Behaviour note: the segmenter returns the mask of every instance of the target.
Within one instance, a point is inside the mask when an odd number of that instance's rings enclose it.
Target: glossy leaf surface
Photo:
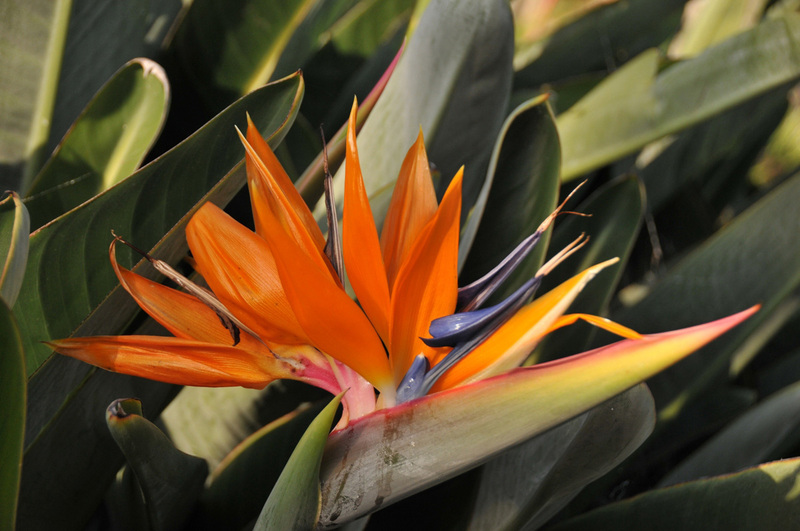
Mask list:
[[[234,448],[213,472],[208,486],[201,497],[196,517],[192,524],[201,529],[217,529],[224,527],[240,528],[257,518],[283,469],[306,429],[322,409],[321,405],[311,406],[303,405],[259,429]]]
[[[615,72],[557,120],[563,151],[562,179],[569,180],[641,148],[647,143],[696,123],[758,94],[794,79],[800,75],[800,58],[794,53],[800,40],[800,16],[788,16],[764,21],[751,30],[720,43],[695,58],[672,65],[657,75],[659,57],[656,49],[645,52]],[[621,93],[627,94],[625,98],[618,98]]]
[[[205,461],[177,450],[163,432],[142,416],[141,402],[135,399],[120,399],[109,405],[106,414],[106,423],[111,434],[125,456],[128,464],[134,472],[144,497],[150,528],[154,531],[177,529],[183,524],[201,491],[208,473],[208,467]]]
[[[614,315],[615,320],[644,333],[668,326],[680,326],[726,314],[735,308],[763,302],[765,308],[734,338],[740,341],[764,319],[768,318],[773,308],[800,283],[800,249],[795,244],[797,232],[800,228],[800,215],[793,206],[800,195],[800,176],[795,176],[767,195],[671,268],[640,302]],[[714,380],[713,375],[722,375],[728,372],[731,343],[726,349],[716,351],[718,356],[695,357],[649,383],[661,408],[680,395],[684,395],[676,404],[685,403],[687,394],[698,395]],[[775,212],[781,213],[781,223],[775,223]]]
[[[688,531],[714,529],[761,530],[767,527],[771,529],[792,529],[800,517],[800,499],[796,493],[796,486],[800,480],[800,459],[796,458],[765,464],[734,474],[701,480],[663,489],[654,490],[631,499],[609,505],[553,527],[554,531],[584,531],[617,529],[659,531],[679,529]]]
[[[463,266],[462,277],[467,282],[479,278],[495,266],[500,257],[506,256],[521,240],[534,232],[540,224],[556,207],[559,185],[560,148],[552,112],[544,97],[538,97],[516,108],[507,119],[496,144],[487,176],[477,201],[462,232],[460,247],[459,264]],[[548,245],[550,231],[544,234],[532,254],[502,289],[506,295],[533,276],[543,261]]]
[[[98,92],[79,116],[33,183],[27,194],[27,202],[33,217],[32,226],[36,228],[116,184],[136,170],[157,137],[166,118],[169,99],[169,87],[164,70],[153,61],[141,58],[124,65]]]
[[[800,384],[796,384],[774,394],[752,408],[718,433],[674,468],[659,482],[659,486],[666,486],[706,477],[730,473],[771,460],[779,449],[793,445],[798,438],[796,434],[800,425]]]
[[[35,0],[30,2],[5,2],[0,10],[0,70],[5,73],[0,80],[0,131],[4,140],[0,145],[0,185],[1,189],[25,190],[43,162],[45,145],[50,131],[50,121],[55,101],[56,93],[72,0]]]
[[[22,285],[27,261],[29,245],[30,221],[28,211],[17,194],[12,193],[0,202],[0,297],[9,307],[13,307]]]
[[[201,0],[192,4],[175,37],[172,49],[187,75],[212,108],[216,108],[256,89],[270,80],[296,71],[319,45],[318,37],[353,0],[322,2],[318,0],[294,0],[283,2],[267,2],[252,0]],[[276,73],[284,53],[292,55],[291,64]],[[298,32],[298,39],[293,39]]]
[[[21,339],[12,314],[7,305],[0,299],[0,434],[0,459],[3,464],[0,470],[0,527],[13,530],[17,511],[17,497],[20,485],[26,400],[26,380],[24,372],[24,356]]]
[[[482,467],[480,473],[481,481],[469,530],[474,531],[485,529],[534,529],[540,527],[569,501],[587,484],[615,467],[634,451],[649,436],[655,421],[654,401],[643,383],[580,416],[498,456]]]
[[[401,59],[382,95],[359,134],[358,147],[363,175],[375,218],[382,221],[389,202],[391,191],[406,152],[422,130],[430,159],[442,174],[441,191],[461,166],[465,166],[463,214],[478,195],[494,139],[502,124],[511,84],[511,64],[513,52],[513,27],[508,3],[502,0],[431,0],[408,43]],[[336,196],[340,202],[343,196],[344,182],[342,171],[336,179]],[[324,209],[318,204],[316,215],[324,215]]]

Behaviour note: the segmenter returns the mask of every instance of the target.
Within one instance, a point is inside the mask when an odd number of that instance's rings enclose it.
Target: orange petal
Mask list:
[[[522,308],[493,334],[444,374],[433,387],[432,392],[453,387],[460,384],[475,381],[506,372],[519,366],[568,308],[583,287],[603,269],[617,262],[616,258],[588,268]]]
[[[111,242],[109,250],[111,263],[123,288],[132,296],[138,305],[160,324],[177,337],[231,346],[233,340],[229,331],[221,323],[216,313],[194,296],[168,287],[141,276],[118,265],[114,249],[117,239]],[[259,343],[248,335],[240,339],[249,346],[250,342]]]
[[[390,300],[386,274],[376,228],[363,181],[356,144],[356,126],[357,104],[354,100],[350,116],[347,135],[345,185],[343,220],[343,251],[347,276],[362,307],[372,322],[381,338],[388,344]]]
[[[435,215],[421,233],[402,265],[392,292],[391,337],[390,351],[395,380],[399,382],[408,370],[415,356],[422,353],[432,359],[436,354],[448,350],[443,348],[434,349],[424,344],[420,337],[427,337],[431,320],[454,313],[457,296],[457,264],[461,198],[462,168],[454,177]]]
[[[267,224],[265,237],[273,253],[282,284],[295,315],[312,345],[355,370],[382,392],[390,395],[394,392],[388,361],[381,341],[364,313],[327,272],[317,265],[278,224]]]
[[[263,210],[270,207],[275,212],[280,212],[279,217],[291,219],[292,223],[301,225],[319,250],[325,247],[325,240],[319,227],[311,212],[277,158],[248,115],[247,137],[242,139],[246,152],[247,175],[253,213],[257,233],[261,235],[264,221]],[[291,232],[299,232],[299,226]]]
[[[278,360],[265,349],[255,350],[171,337],[143,336],[99,336],[95,337],[66,339],[47,343],[57,352],[83,361],[107,370],[174,384],[212,387],[235,386],[262,388],[276,378],[295,378],[288,364]]]
[[[644,336],[629,328],[603,317],[587,314],[577,313],[564,315],[557,319],[555,323],[551,325],[547,332],[548,333],[581,320],[612,333],[628,339],[640,339]]]
[[[382,229],[381,242],[390,291],[392,290],[402,264],[422,230],[435,214],[437,209],[437,202],[421,130],[416,142],[409,150],[403,162]]]
[[[273,256],[264,240],[234,220],[213,204],[205,203],[192,218],[186,228],[186,237],[195,259],[197,268],[219,300],[245,324],[265,340],[287,344],[308,343],[302,328],[295,317],[280,281]]]

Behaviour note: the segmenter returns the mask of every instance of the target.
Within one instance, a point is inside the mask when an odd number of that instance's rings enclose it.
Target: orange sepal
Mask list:
[[[579,320],[582,320],[592,325],[622,337],[629,339],[640,339],[644,336],[633,330],[609,319],[589,314],[576,313],[564,315],[557,319],[550,327],[546,333],[549,333],[565,326],[573,324]]]
[[[291,216],[294,221],[300,223],[319,250],[325,247],[325,239],[314,217],[270,147],[247,114],[248,124],[246,136],[242,141],[246,151],[246,160],[249,190],[251,194],[251,204],[257,233],[262,235],[264,222],[263,209],[269,207],[271,201],[273,209],[279,206],[281,212],[280,217]]]
[[[425,354],[430,360],[448,349],[427,347],[420,338],[427,337],[431,320],[454,313],[457,297],[457,274],[458,246],[463,168],[452,180],[435,215],[422,231],[401,267],[392,291],[391,338],[390,350],[395,380],[399,382],[409,368],[414,357],[421,353]]]
[[[186,237],[195,259],[197,268],[219,300],[245,324],[265,340],[288,344],[306,343],[307,339],[293,312],[282,286],[273,255],[264,240],[237,222],[213,204],[205,203],[187,224]]]
[[[389,290],[378,236],[362,177],[356,142],[356,118],[358,106],[354,100],[350,115],[347,134],[345,184],[342,239],[344,260],[348,278],[361,305],[381,338],[388,343],[390,301]]]
[[[423,137],[421,130],[416,141],[409,150],[402,164],[383,225],[382,233],[380,238],[390,291],[392,290],[400,269],[420,233],[434,216],[437,210],[437,203]]]
[[[282,285],[296,317],[312,345],[355,370],[382,392],[394,393],[388,362],[382,343],[369,320],[359,307],[327,272],[318,266],[277,223],[267,223],[265,237],[273,253]]]
[[[145,336],[99,336],[84,338],[75,338],[53,341],[46,343],[61,354],[75,358],[107,370],[174,384],[211,387],[238,386],[253,388],[263,388],[274,379],[285,378],[297,378],[288,365],[274,358],[266,348],[260,349],[242,348],[171,337]]]
[[[229,330],[222,325],[216,313],[202,302],[192,295],[168,287],[148,279],[122,267],[117,262],[115,252],[116,238],[109,247],[110,261],[122,286],[134,299],[138,305],[160,324],[176,337],[232,346],[233,341]],[[247,344],[259,342],[243,333],[241,340]]]

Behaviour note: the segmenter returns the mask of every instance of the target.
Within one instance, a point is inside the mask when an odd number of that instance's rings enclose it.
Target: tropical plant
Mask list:
[[[402,529],[501,529],[684,528],[787,529],[797,520],[800,507],[792,491],[798,476],[796,289],[800,281],[797,118],[800,24],[797,1],[515,0],[292,0],[97,3],[61,0],[7,5],[2,19],[0,180],[12,193],[0,202],[0,387],[2,415],[0,527],[23,529]]]

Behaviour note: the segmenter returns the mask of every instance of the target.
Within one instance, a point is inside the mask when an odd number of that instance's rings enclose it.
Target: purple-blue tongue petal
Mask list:
[[[543,232],[542,230],[538,230],[527,237],[493,269],[481,278],[464,287],[459,288],[458,292],[457,307],[461,313],[479,308],[513,272],[537,244]]]
[[[500,316],[508,313],[511,308],[515,312],[520,306],[519,302],[527,300],[534,294],[541,282],[541,277],[536,276],[527,282],[502,302],[488,308],[458,313],[432,320],[429,330],[431,338],[421,338],[426,345],[433,347],[452,346],[468,340]]]
[[[397,389],[397,404],[403,403],[423,395],[420,391],[426,374],[429,368],[429,363],[427,359],[423,354],[419,354],[414,359],[411,366],[401,382]]]

